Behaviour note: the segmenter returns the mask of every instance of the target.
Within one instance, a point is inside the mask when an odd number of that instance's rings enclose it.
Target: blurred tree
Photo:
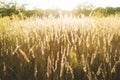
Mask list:
[[[106,17],[111,16],[120,15],[120,7],[112,8],[114,7],[107,7],[105,8],[99,7],[95,9],[94,9],[91,14],[93,16],[102,17]]]
[[[94,8],[94,6],[90,4],[86,3],[80,4],[74,9],[71,11],[66,11],[58,9],[59,8],[53,9],[48,9],[44,10],[40,9],[27,10],[26,8],[26,4],[19,5],[16,1],[14,2],[8,3],[4,1],[0,1],[0,17],[9,16],[16,15],[21,19],[25,18],[23,17],[37,16],[41,17],[45,16],[43,17],[48,17],[53,16],[51,17],[56,17],[56,18],[60,16],[70,16],[72,13],[72,15],[80,17],[89,16],[105,17],[113,15],[112,16],[118,15],[116,16],[120,15],[120,7],[116,7],[116,8],[111,7],[101,8],[103,7]]]
[[[82,15],[89,16],[89,15],[91,12],[93,8],[93,5],[86,3],[82,4],[80,4],[76,7],[77,8],[73,10],[73,14],[77,16],[82,17]]]
[[[106,7],[106,15],[108,16],[112,15],[115,15],[115,9],[112,7]]]
[[[20,6],[15,2],[16,3],[12,2],[10,3],[0,2],[0,14],[2,17],[7,16],[12,16],[13,14],[17,15],[22,12],[23,13],[26,11],[25,4],[24,4]],[[2,4],[2,5],[1,6],[1,4]]]
[[[24,15],[28,17],[32,16],[36,16],[43,17],[44,13],[44,10],[40,9],[35,9],[33,10],[26,10],[24,13]]]
[[[2,4],[3,3],[3,2],[0,2],[1,4],[3,5],[1,6],[0,7],[0,12],[1,16],[11,16],[13,12],[14,13],[17,14],[18,12],[16,8],[16,5],[13,3],[6,3]]]
[[[106,13],[106,9],[104,8],[101,7],[94,9],[92,13],[92,16],[102,17],[106,17],[107,15]]]
[[[120,7],[116,7],[115,10],[115,16],[119,17],[118,16],[120,17]]]

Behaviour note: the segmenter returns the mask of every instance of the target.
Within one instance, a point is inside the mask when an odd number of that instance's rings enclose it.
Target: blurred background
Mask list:
[[[20,15],[28,17],[32,16],[47,17],[51,16],[58,17],[62,15],[63,16],[70,16],[70,15],[79,17],[94,16],[99,17],[116,16],[116,15],[119,16],[120,12],[120,0],[0,0],[0,15],[1,17],[8,16],[16,15]]]

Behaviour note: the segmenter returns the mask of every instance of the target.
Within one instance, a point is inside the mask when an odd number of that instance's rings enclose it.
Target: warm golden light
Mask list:
[[[31,9],[32,8],[40,8],[44,9],[53,8],[58,8],[66,10],[71,10],[77,6],[78,4],[82,4],[87,3],[91,4],[97,7],[104,7],[109,6],[113,7],[120,6],[120,0],[16,0],[17,2],[18,3],[23,4],[27,4],[27,8]],[[8,1],[16,1],[14,0],[5,0]]]

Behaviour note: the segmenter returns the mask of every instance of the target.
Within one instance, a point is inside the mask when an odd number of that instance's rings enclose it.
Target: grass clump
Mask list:
[[[0,21],[0,80],[119,80],[119,74],[120,50],[120,30],[119,32],[120,26],[120,18],[85,18],[63,17],[61,18],[41,18],[43,19],[35,18],[29,18],[25,20],[6,20],[6,18],[1,18]],[[6,21],[6,22],[7,23],[3,23],[3,21]]]

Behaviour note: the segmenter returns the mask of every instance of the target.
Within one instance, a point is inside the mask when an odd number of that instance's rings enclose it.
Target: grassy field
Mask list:
[[[48,18],[43,18],[41,19],[32,17],[25,20],[23,20],[15,19],[11,20],[7,17],[3,18],[0,18],[0,80],[120,80],[120,25],[120,18],[116,17],[98,18],[84,18],[64,17],[56,18],[56,19],[52,17]]]

